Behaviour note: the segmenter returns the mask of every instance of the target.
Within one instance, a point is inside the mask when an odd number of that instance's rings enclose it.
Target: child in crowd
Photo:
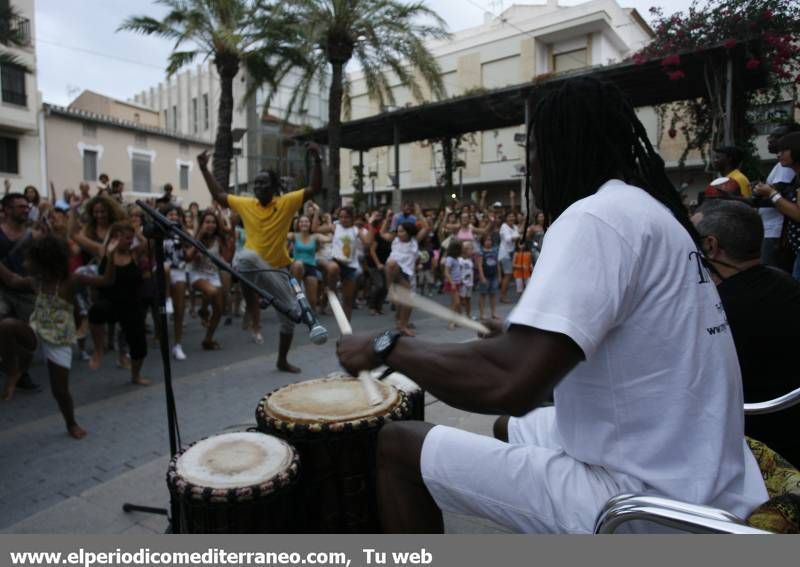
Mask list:
[[[491,235],[488,235],[483,238],[482,247],[480,253],[480,261],[478,264],[480,271],[480,283],[478,287],[479,295],[479,315],[480,319],[484,319],[486,298],[489,299],[491,318],[497,320],[496,308],[498,285],[498,258],[499,252],[498,247],[494,245],[494,241]]]
[[[532,256],[527,243],[524,241],[519,241],[517,245],[517,250],[513,258],[513,272],[515,280],[517,292],[521,293],[527,286],[532,273]]]
[[[474,284],[474,270],[475,268],[473,259],[474,251],[474,245],[472,240],[462,242],[462,253],[459,262],[461,270],[461,285],[459,289],[459,296],[463,312],[467,317],[471,317],[471,300]]]
[[[387,215],[387,219],[384,223],[381,236],[386,240],[391,241],[391,252],[385,266],[386,278],[389,285],[395,284],[411,289],[416,277],[416,266],[419,254],[419,241],[425,238],[428,229],[424,228],[418,231],[416,224],[407,220],[397,225],[396,234],[387,230],[392,217]],[[411,308],[404,306],[398,306],[396,312],[396,322],[398,330],[408,336],[415,336],[409,325],[411,313]]]
[[[462,282],[462,277],[461,264],[459,260],[462,253],[462,242],[455,238],[452,238],[447,248],[447,255],[444,262],[445,281],[444,286],[444,292],[450,294],[452,299],[451,307],[453,311],[459,314],[461,313],[461,298],[459,293]],[[455,328],[454,324],[450,322],[449,327],[451,330]]]
[[[25,278],[16,275],[0,263],[0,280],[11,289],[27,289],[36,292],[35,306],[28,323],[12,318],[4,319],[0,324],[0,354],[6,370],[6,381],[2,398],[7,401],[13,396],[17,382],[29,365],[36,348],[41,349],[47,362],[52,393],[58,404],[65,421],[69,435],[76,439],[82,439],[87,433],[77,424],[74,415],[74,406],[68,384],[72,358],[72,344],[77,340],[73,309],[76,289],[81,286],[105,287],[111,285],[115,278],[115,252],[119,242],[112,233],[112,240],[104,249],[110,268],[101,276],[69,272],[70,251],[65,239],[52,235],[47,235],[32,241],[26,253],[25,267],[30,276]]]
[[[434,233],[429,231],[420,243],[417,278],[417,288],[420,294],[432,297],[435,283],[434,273],[435,267],[435,248],[433,239]]]

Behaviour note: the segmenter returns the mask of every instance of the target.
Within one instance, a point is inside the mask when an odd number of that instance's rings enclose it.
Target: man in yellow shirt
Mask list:
[[[744,156],[742,150],[734,146],[722,146],[714,149],[712,163],[713,167],[718,171],[721,176],[726,177],[736,183],[741,197],[748,198],[752,197],[752,192],[749,180],[738,168],[741,166]]]
[[[307,152],[313,163],[310,183],[307,188],[280,195],[280,181],[275,171],[261,171],[254,180],[254,197],[230,195],[218,183],[208,168],[209,155],[206,151],[198,156],[198,165],[213,199],[222,206],[230,208],[242,218],[246,234],[246,241],[243,249],[237,254],[234,266],[238,271],[256,273],[255,282],[274,297],[276,302],[288,310],[299,312],[300,308],[287,277],[291,261],[286,244],[294,215],[306,201],[319,191],[322,177],[320,151],[316,144],[309,144]],[[301,369],[288,363],[287,357],[292,341],[295,323],[292,319],[278,310],[280,329],[277,366],[280,371],[299,373]],[[258,297],[251,293],[246,293],[247,304],[250,315],[254,340],[259,343],[263,341],[260,332]]]

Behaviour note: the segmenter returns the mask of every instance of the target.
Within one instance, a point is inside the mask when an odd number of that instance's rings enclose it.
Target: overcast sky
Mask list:
[[[146,0],[36,0],[37,34],[36,40],[38,81],[45,102],[66,106],[82,89],[90,89],[116,98],[125,99],[163,80],[166,59],[171,49],[171,42],[127,33],[115,33],[116,29],[126,16],[145,14],[155,16],[165,13],[163,8]],[[496,14],[514,4],[513,0],[428,0],[428,5],[435,10],[447,21],[450,31],[457,31],[480,24],[483,20],[483,14],[488,11]],[[637,8],[643,17],[650,21],[649,7],[659,5],[668,13],[686,9],[691,0],[618,0],[622,6]],[[580,4],[582,0],[561,0],[562,6]],[[544,0],[516,0],[520,4],[544,3]]]

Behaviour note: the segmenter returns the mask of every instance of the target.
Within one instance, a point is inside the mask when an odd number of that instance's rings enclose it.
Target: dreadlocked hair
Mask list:
[[[551,223],[576,201],[593,194],[606,182],[612,179],[620,179],[629,184],[639,187],[669,209],[695,242],[699,242],[699,236],[681,202],[680,197],[665,172],[663,159],[659,156],[648,139],[646,131],[628,100],[615,85],[592,78],[573,78],[565,81],[543,96],[536,107],[528,127],[528,143],[534,143],[541,173],[541,208],[544,213],[546,225]],[[526,183],[526,199],[531,203],[530,183]],[[581,163],[577,166],[573,165],[576,155]],[[526,217],[525,234],[530,221]],[[532,171],[530,162],[527,171]]]

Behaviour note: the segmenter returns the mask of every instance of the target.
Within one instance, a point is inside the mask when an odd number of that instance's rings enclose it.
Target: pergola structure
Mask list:
[[[679,67],[685,76],[676,80],[670,78],[661,59],[640,62],[628,61],[610,66],[596,67],[563,74],[541,76],[528,83],[387,112],[361,119],[344,122],[341,127],[341,147],[359,151],[361,171],[363,176],[363,152],[375,147],[394,146],[395,161],[393,206],[398,206],[400,201],[399,144],[425,140],[450,138],[468,133],[498,129],[526,124],[532,108],[544,93],[568,79],[580,76],[589,76],[616,84],[629,98],[635,108],[709,96],[709,66],[725,70],[725,109],[724,136],[726,143],[732,143],[735,114],[739,109],[733,105],[734,91],[746,91],[762,88],[767,84],[765,69],[749,70],[745,67],[746,56],[758,50],[758,45],[740,43],[732,49],[719,46],[681,53]],[[300,141],[311,141],[327,145],[328,128],[321,128],[295,138]]]

